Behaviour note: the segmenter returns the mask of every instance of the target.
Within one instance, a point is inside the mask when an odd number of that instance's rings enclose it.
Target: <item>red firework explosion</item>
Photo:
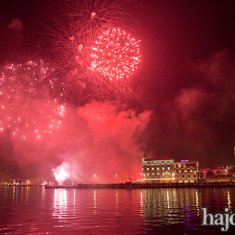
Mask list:
[[[109,28],[101,33],[101,35],[99,35],[92,48],[91,57],[91,68],[96,71],[101,75],[112,80],[120,80],[124,78],[128,78],[132,76],[134,71],[136,70],[140,61],[141,56],[140,55],[140,41],[138,41],[129,34],[124,30],[119,28]]]

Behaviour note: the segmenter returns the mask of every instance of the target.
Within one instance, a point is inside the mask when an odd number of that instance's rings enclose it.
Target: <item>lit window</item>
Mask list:
[[[158,172],[159,171],[159,167],[157,167]]]
[[[154,175],[154,173],[151,174]]]
[[[162,171],[163,170],[166,168],[162,167]]]
[[[149,169],[150,168],[147,168],[147,172]]]
[[[170,167],[168,167],[168,170],[170,170]]]
[[[154,167],[151,169],[154,170]]]

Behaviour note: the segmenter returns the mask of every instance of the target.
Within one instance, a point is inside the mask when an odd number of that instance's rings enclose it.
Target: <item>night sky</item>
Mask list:
[[[235,2],[231,0],[223,1],[202,0],[188,1],[172,1],[164,0],[134,1],[117,1],[123,5],[126,12],[122,16],[129,21],[127,25],[120,20],[119,25],[141,40],[141,50],[142,60],[138,72],[131,79],[131,85],[127,86],[132,90],[127,99],[110,102],[105,93],[112,94],[112,90],[104,89],[101,94],[106,98],[98,100],[92,89],[79,90],[79,86],[74,90],[66,87],[68,114],[62,131],[52,138],[38,144],[31,142],[25,145],[18,141],[13,140],[8,134],[2,134],[0,138],[0,157],[1,169],[7,169],[11,172],[15,171],[23,176],[32,174],[29,169],[34,172],[40,172],[42,168],[49,170],[64,161],[71,163],[75,166],[74,171],[80,171],[85,165],[88,173],[108,171],[104,167],[104,162],[110,165],[110,170],[104,174],[103,178],[107,177],[117,171],[126,179],[129,169],[127,165],[131,165],[134,177],[137,177],[141,164],[141,157],[144,152],[152,156],[169,156],[175,159],[198,159],[202,166],[233,163],[233,144],[235,140],[235,18]],[[71,82],[65,78],[73,66],[67,62],[72,55],[64,53],[68,48],[58,43],[61,31],[71,19],[68,15],[69,9],[76,1],[2,0],[0,4],[0,57],[1,67],[8,63],[17,63],[34,59],[42,59],[55,67],[59,65],[57,76],[66,84]],[[93,86],[94,82],[85,80],[85,86]],[[31,112],[37,112],[34,106]],[[96,115],[104,119],[95,119]],[[55,21],[60,27],[55,27]],[[43,106],[42,99],[39,104]],[[96,81],[96,87],[100,87]],[[27,169],[27,174],[23,170]]]

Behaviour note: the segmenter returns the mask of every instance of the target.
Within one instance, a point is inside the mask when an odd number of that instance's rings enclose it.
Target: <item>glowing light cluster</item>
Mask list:
[[[91,49],[91,68],[96,71],[102,76],[111,80],[119,80],[131,77],[133,73],[137,68],[140,62],[141,57],[140,52],[140,41],[138,41],[129,34],[124,30],[119,28],[109,28],[101,33],[98,37]]]
[[[46,134],[52,134],[54,130],[60,128],[66,110],[64,105],[58,103],[57,99],[48,99],[50,96],[50,90],[54,90],[54,80],[50,76],[50,69],[44,66],[43,62],[38,63],[30,61],[25,64],[11,64],[4,67],[2,72],[0,75],[0,133],[9,133],[13,137],[19,137],[24,140],[29,139],[34,139],[39,140]]]
[[[59,185],[62,185],[66,180],[70,178],[70,168],[68,163],[66,162],[62,162],[61,164],[54,169],[52,169],[54,176],[55,179]]]

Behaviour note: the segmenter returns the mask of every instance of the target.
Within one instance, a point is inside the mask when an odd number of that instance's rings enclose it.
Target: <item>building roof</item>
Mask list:
[[[146,161],[150,161],[159,160],[157,161],[166,160],[174,160],[174,162],[182,163],[187,162],[200,162],[196,159],[188,159],[186,158],[178,160],[180,159],[174,159],[173,157],[165,156],[150,156],[150,157],[146,155],[144,155],[144,160]]]
[[[149,161],[160,160],[175,160],[173,158],[167,157],[149,157],[145,158],[145,161]]]
[[[176,163],[180,163],[191,162],[200,162],[196,159],[184,159],[178,160],[179,159],[175,160]]]

